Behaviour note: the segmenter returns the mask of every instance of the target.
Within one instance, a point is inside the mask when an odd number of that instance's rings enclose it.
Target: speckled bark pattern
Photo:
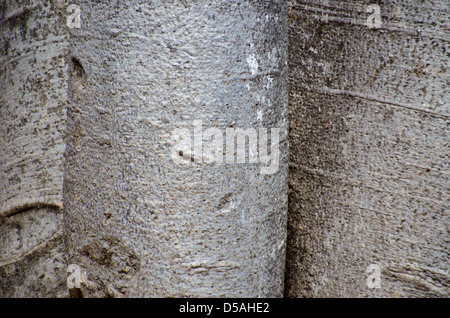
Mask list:
[[[449,297],[449,131],[450,101],[448,64],[449,44],[448,24],[450,19],[448,1],[292,1],[289,7],[290,125],[290,175],[286,293],[290,297]],[[380,5],[382,21],[381,28],[368,29],[366,8],[370,2]],[[381,267],[381,288],[368,289],[366,269],[372,263]]]
[[[62,250],[62,213],[63,157],[65,146],[63,138],[65,131],[65,113],[67,94],[67,75],[65,58],[68,52],[68,35],[64,17],[64,4],[60,1],[0,1],[0,239],[0,297],[34,297],[61,296],[65,294],[65,268]]]
[[[208,296],[291,297],[449,297],[449,115],[449,9],[447,0],[417,1],[256,0],[190,1],[76,1],[81,10],[81,29],[66,27],[68,1],[0,0],[0,297],[68,297],[66,265],[79,265],[87,271],[80,290],[71,290],[71,295],[90,297]],[[186,127],[193,134],[194,122],[201,120],[204,129],[280,128],[280,168],[275,174],[261,174],[262,163],[207,164],[195,152],[179,154],[188,158],[189,165],[177,165],[171,158],[173,130]],[[381,288],[369,289],[366,270],[371,263],[380,266]],[[368,28],[368,5],[379,5],[381,16],[380,28]]]
[[[72,56],[69,83],[68,131],[64,199],[69,261],[87,269],[88,283],[82,288],[85,296],[139,297],[144,296],[234,296],[283,296],[287,201],[287,43],[286,4],[280,1],[128,1],[80,1],[82,27],[71,31],[70,43]],[[276,174],[260,175],[260,165],[234,163],[219,165],[196,161],[195,155],[188,166],[177,165],[171,160],[172,133],[175,128],[187,128],[193,133],[193,120],[202,120],[203,128],[280,128],[280,168]]]

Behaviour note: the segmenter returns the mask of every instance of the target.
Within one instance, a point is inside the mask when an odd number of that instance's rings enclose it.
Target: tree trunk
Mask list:
[[[290,138],[290,176],[286,292],[288,297],[449,297],[449,231],[448,144],[449,138],[448,41],[449,1],[376,1],[381,14],[381,25],[376,25],[376,6],[361,5],[359,1],[293,1],[289,11],[290,108],[292,112]]]
[[[343,1],[290,1],[243,1],[80,1],[81,26],[68,21],[68,4],[61,0],[31,0],[22,5],[10,0],[0,0],[0,297],[67,297],[66,270],[78,265],[86,270],[80,289],[71,290],[71,296],[96,297],[283,296],[294,297],[448,297],[450,283],[448,263],[449,226],[448,149],[449,101],[448,78],[448,1]],[[287,132],[287,100],[289,83],[290,133]],[[288,83],[287,60],[291,64]]]
[[[8,0],[0,2],[0,265],[0,297],[58,297],[68,295],[65,283],[66,269],[63,251],[62,232],[62,198],[65,115],[67,90],[66,85],[65,57],[68,52],[68,35],[64,17],[65,9],[59,1],[26,1],[27,5]]]
[[[72,29],[70,44],[72,53],[69,80],[68,134],[64,184],[65,219],[69,262],[85,268],[87,276],[82,287],[83,296],[146,297],[225,296],[283,296],[287,201],[287,61],[286,10],[283,1],[208,1],[96,2],[80,0],[81,29]],[[229,147],[222,147],[227,133],[243,128],[259,132],[259,143],[264,139],[264,132],[271,136],[270,144],[274,146],[279,128],[279,164],[274,171],[266,171],[260,145],[256,164],[252,153],[247,153],[246,163],[229,162],[234,156]],[[202,135],[205,146],[217,146],[213,157],[201,147]],[[213,133],[217,143],[213,143],[208,132]],[[250,133],[248,151],[254,141]],[[271,164],[278,164],[273,156]]]

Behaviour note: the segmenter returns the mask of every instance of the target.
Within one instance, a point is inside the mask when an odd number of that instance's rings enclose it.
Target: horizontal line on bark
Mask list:
[[[355,92],[338,89],[333,89],[326,87],[319,91],[326,94],[337,95],[344,95],[372,101],[383,104],[391,105],[392,106],[406,109],[419,112],[428,114],[435,117],[439,117],[447,120],[450,118],[450,114],[442,114],[436,113],[432,111],[411,106],[394,101],[381,98],[374,96],[367,95]]]
[[[328,177],[333,178],[337,178],[349,180],[348,175],[344,174],[336,174],[331,172],[327,172],[321,169],[311,168],[297,163],[291,162],[289,164],[289,168],[295,168],[304,170],[311,173],[318,174]],[[392,176],[375,172],[370,173],[366,173],[367,176],[371,176],[390,180],[394,180],[395,182],[400,181],[404,182],[410,179],[404,177],[400,175]],[[440,170],[434,168],[415,165],[409,162],[405,161],[403,166],[412,166],[416,168],[424,169],[428,169],[433,172],[442,175],[448,176],[450,173],[446,171]],[[426,181],[429,179],[425,178],[420,181]],[[391,169],[391,171],[396,172],[396,169]],[[357,181],[357,179],[353,179],[351,180]]]
[[[370,3],[363,4],[346,2],[338,1],[333,1],[333,3],[309,2],[303,1],[303,3],[293,4],[289,6],[289,9],[297,10],[300,9],[311,11],[316,11],[321,12],[327,10],[337,10],[341,11],[345,13],[352,11],[356,11],[358,13],[369,14],[366,10]],[[419,5],[414,5],[414,3],[408,4],[406,9],[410,9],[414,11],[421,10],[427,10],[427,12],[434,11],[434,12],[449,11],[447,6],[442,7],[431,4],[425,8],[426,2]],[[380,5],[381,10],[385,6]],[[405,15],[408,12],[404,10]],[[398,9],[401,6],[397,6]],[[418,22],[423,22],[419,20]]]
[[[10,217],[16,214],[23,213],[24,213],[32,209],[39,209],[44,208],[55,209],[59,211],[63,209],[63,203],[61,202],[50,202],[37,201],[33,202],[26,202],[19,205],[14,206],[3,209],[0,212],[0,218]]]
[[[299,10],[299,9],[316,12],[322,12],[332,10],[336,11],[338,10],[346,13],[352,10],[363,13],[366,6],[361,4],[355,4],[346,2],[344,6],[339,6],[341,3],[336,2],[331,5],[318,2],[317,3],[307,2],[301,3],[290,5],[290,9]]]
[[[230,269],[239,268],[240,264],[235,262],[227,261],[220,261],[216,262],[206,261],[199,261],[197,262],[183,263],[183,265],[191,269],[201,268],[208,269],[220,268],[221,269]]]
[[[317,13],[314,17],[323,23],[334,22],[344,23],[359,26],[367,27],[367,17],[371,14],[365,11],[366,5],[355,5],[346,3],[346,7],[325,6],[319,7],[320,4],[309,4],[293,5],[292,9],[298,12],[302,10]],[[382,14],[382,22],[380,27],[372,29],[370,31],[379,31],[402,32],[414,36],[418,36],[441,40],[445,42],[450,42],[445,29],[441,31],[430,31],[422,27],[425,21],[417,20],[411,21],[403,18],[402,21],[392,22],[390,18]],[[349,10],[356,12],[356,14],[350,15]],[[444,19],[441,24],[445,24]]]
[[[439,275],[446,279],[450,281],[450,274],[448,271],[442,270],[439,268],[427,266],[423,264],[420,264],[417,266],[413,264],[390,264],[390,266],[386,269],[388,270],[396,272],[412,271],[423,272],[427,272],[433,274]]]
[[[413,285],[417,288],[423,288],[434,293],[444,296],[450,295],[450,288],[444,284],[448,284],[450,278],[448,274],[438,269],[426,270],[427,274],[423,269],[411,268],[411,266],[401,267],[390,266],[383,270],[383,274],[392,276],[404,282],[409,283]],[[418,275],[421,271],[425,274],[423,275],[430,279],[428,280]],[[429,273],[439,276],[433,278]],[[442,282],[445,286],[439,286]]]
[[[25,6],[18,9],[8,14],[5,18],[5,19],[0,22],[0,26],[1,25],[7,21],[23,15],[38,8],[42,6],[42,3],[40,2],[30,6]]]
[[[290,163],[289,168],[293,167],[302,170],[311,174],[312,175],[316,175],[328,178],[338,179],[344,183],[355,186],[361,187],[365,187],[379,192],[386,193],[393,195],[401,196],[409,198],[413,196],[415,200],[422,202],[428,202],[432,203],[437,206],[445,206],[445,201],[437,201],[431,198],[422,196],[418,196],[417,194],[413,193],[394,191],[387,189],[380,188],[370,184],[370,182],[364,181],[360,179],[350,178],[344,174],[337,174],[325,171],[321,169],[314,169],[303,166],[298,164]]]
[[[270,71],[265,71],[254,74],[245,75],[233,76],[225,80],[226,81],[237,80],[235,79],[242,80],[250,80],[255,79],[262,76],[280,76],[281,74],[282,73],[278,70],[272,70]]]
[[[105,34],[106,35],[100,34],[95,34],[91,32],[88,32],[88,31],[75,28],[71,28],[70,30],[69,28],[69,32],[72,38],[73,37],[86,37],[92,39],[103,40],[107,40],[111,38],[113,32],[108,32],[108,29]]]
[[[391,218],[395,215],[389,210],[375,209],[359,205],[355,198],[355,201],[347,202],[340,200],[336,200],[330,201],[328,205],[314,205],[313,207],[316,209],[328,209],[331,207],[336,208],[339,206],[346,207],[358,210],[359,209],[366,211],[372,212],[379,216],[383,217],[383,221],[386,226],[385,230],[384,234],[393,238],[395,237],[399,239],[404,243],[422,246],[424,248],[431,250],[441,251],[441,248],[437,247],[431,247],[425,242],[415,241],[411,241],[404,237],[399,237],[394,233],[388,231],[387,217]],[[409,209],[401,210],[397,208],[396,213],[402,212],[409,213],[410,211]],[[350,210],[349,215],[355,215],[354,210]],[[422,234],[419,228],[416,232]],[[359,218],[362,219],[360,212],[359,214]],[[364,217],[367,218],[367,216]]]
[[[22,53],[12,59],[9,54],[5,59],[0,61],[0,69],[4,69],[8,65],[13,62],[32,56],[36,55],[35,49],[36,51],[44,46],[47,47],[51,44],[60,44],[67,40],[65,36],[58,36],[60,37],[55,37],[50,40],[47,39],[42,41],[36,41],[25,48],[31,50],[27,53]],[[50,60],[61,55],[66,53],[65,51],[66,49],[63,45],[59,50],[53,49],[46,52],[46,60]],[[54,66],[50,69],[56,69]]]
[[[6,266],[11,264],[16,263],[24,259],[35,252],[44,248],[52,241],[61,237],[62,237],[62,232],[57,232],[45,241],[33,247],[33,248],[26,252],[18,256],[2,261],[0,261],[0,267]]]
[[[40,149],[36,147],[37,142],[34,137],[29,134],[25,135],[24,130],[26,129],[23,129],[24,136],[21,138],[16,138],[13,143],[6,144],[12,151],[20,147],[24,148],[28,146],[32,143],[34,147],[33,152],[26,155],[18,155],[9,150],[6,154],[0,155],[0,160],[4,161],[3,168],[6,172],[12,167],[14,168],[24,164],[28,166],[32,165],[37,166],[33,163],[38,157],[41,161],[45,160],[43,159],[54,160],[59,157],[62,158],[63,156],[63,150],[56,147],[60,145],[64,145],[62,137],[56,138],[53,137],[56,145],[52,148],[48,150]],[[33,140],[29,143],[27,143],[20,141],[26,138]],[[48,169],[48,171],[55,170],[60,170],[56,167],[52,167]],[[49,139],[50,136],[41,134],[42,141],[45,137]],[[14,146],[11,148],[11,144]],[[32,137],[33,139],[29,138]]]

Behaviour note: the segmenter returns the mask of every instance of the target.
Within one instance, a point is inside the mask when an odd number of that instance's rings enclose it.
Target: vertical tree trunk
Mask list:
[[[87,269],[87,280],[82,287],[84,296],[283,296],[283,284],[287,202],[287,136],[286,41],[285,4],[281,1],[208,1],[96,2],[80,1],[82,29],[72,29],[70,42],[72,55],[69,88],[68,132],[64,188],[65,219],[69,261]],[[208,164],[206,154],[199,149],[198,132],[210,128],[225,134],[227,128],[280,128],[280,161],[278,170],[268,174],[261,173],[262,164],[238,163]],[[175,129],[187,129],[191,135],[196,134],[193,151],[173,152]],[[178,154],[187,164],[176,164]]]
[[[0,1],[0,297],[67,297],[65,255],[70,263],[85,267],[87,276],[82,285],[83,296],[137,297],[142,296],[282,296],[283,288],[288,158],[290,162],[286,297],[373,297],[448,297],[450,281],[448,269],[449,218],[448,159],[449,92],[448,87],[448,2],[441,0],[423,2],[403,1],[293,1],[289,3],[290,118],[290,160],[287,156],[287,27],[284,1],[134,1],[81,1],[81,28],[72,29],[69,43],[65,1]],[[66,101],[69,95],[66,161],[63,165]],[[279,164],[275,146],[265,161],[265,135],[271,145],[279,145]],[[229,146],[231,133],[238,134],[236,154]],[[239,154],[239,144],[248,137],[247,155]],[[63,248],[63,203],[67,249]],[[68,76],[65,65],[69,44],[71,49]]]
[[[0,297],[43,297],[66,296],[65,277],[66,268],[64,261],[62,238],[62,197],[65,120],[65,108],[67,92],[66,83],[65,57],[68,51],[68,35],[64,17],[64,6],[58,1],[0,1]]]
[[[380,7],[381,27],[376,29],[367,7],[358,1],[293,1],[290,10],[290,105],[292,112],[290,138],[290,187],[286,295],[290,297],[364,297],[449,297],[449,231],[448,144],[449,138],[448,41],[449,1],[437,1],[373,1]],[[377,275],[376,271],[365,272],[372,263],[380,269],[379,281],[372,281]]]

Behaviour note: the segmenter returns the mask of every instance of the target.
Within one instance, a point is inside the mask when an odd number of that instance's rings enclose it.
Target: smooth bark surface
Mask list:
[[[70,98],[64,193],[66,232],[68,243],[69,262],[87,269],[88,282],[83,285],[83,295],[90,296],[138,297],[143,296],[273,296],[283,296],[287,201],[287,110],[286,11],[284,2],[246,1],[117,1],[103,2],[81,1],[82,27],[71,31],[71,69],[69,82]],[[214,127],[225,133],[227,128],[280,128],[280,160],[278,172],[271,174],[260,174],[262,164],[238,163],[208,164],[201,160],[201,152],[179,152],[189,165],[177,165],[171,157],[173,144],[172,135],[176,128],[186,128],[193,134],[194,120],[202,120],[203,130]]]
[[[264,1],[260,0],[186,1],[79,1],[81,27],[67,25],[69,2],[61,0],[0,1],[0,297],[183,297],[210,296],[291,297],[449,297],[449,117],[449,9],[447,0],[419,1]],[[261,137],[279,127],[279,166],[270,174],[261,173],[271,163],[261,162]],[[227,132],[245,132],[259,137],[256,145],[248,140],[246,163],[229,162],[229,158],[242,160],[241,154],[227,151]],[[80,290],[67,290],[67,265],[85,268]],[[179,148],[173,133],[178,130],[189,136],[189,150]]]
[[[66,270],[63,254],[62,231],[62,211],[63,157],[65,146],[63,138],[65,131],[65,113],[67,94],[67,72],[65,66],[65,58],[68,52],[68,34],[64,19],[65,8],[60,1],[0,1],[0,297],[48,297],[67,295],[65,284]]]
[[[448,30],[449,12],[448,1],[437,1],[378,1],[381,15],[381,27],[369,29],[367,20],[372,13],[366,12],[369,2],[353,1],[293,1],[289,10],[290,109],[292,113],[290,136],[290,177],[286,297],[445,297],[449,296],[449,135],[449,80],[448,65],[449,43]],[[367,269],[372,263],[380,267],[380,288],[369,289]]]

